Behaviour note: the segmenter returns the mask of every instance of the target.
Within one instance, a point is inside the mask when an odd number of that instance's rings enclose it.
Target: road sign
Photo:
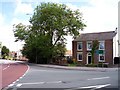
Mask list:
[[[104,50],[99,50],[99,54],[104,54]]]
[[[98,54],[104,54],[106,52],[103,50],[96,50],[95,53]]]

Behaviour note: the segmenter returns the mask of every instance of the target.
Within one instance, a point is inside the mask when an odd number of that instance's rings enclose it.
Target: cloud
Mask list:
[[[77,6],[70,3],[65,4],[71,9],[74,10],[76,10],[80,8],[78,7]]]
[[[89,5],[87,6],[88,5],[82,6],[73,5],[73,4],[69,2],[68,4],[67,2],[67,6],[68,6],[72,9],[74,10],[79,9],[80,11],[81,13],[82,11],[84,21],[87,26],[84,30],[85,31],[81,31],[81,33],[86,33],[97,32],[110,31],[114,31],[118,24],[118,11],[117,6],[118,8],[118,1],[120,0],[90,0],[88,1]],[[67,47],[68,49],[72,49],[72,44],[71,46],[72,42],[71,43],[72,39],[71,37],[67,37],[67,44],[68,42]]]
[[[21,14],[25,14],[30,13],[30,15],[33,11],[32,5],[29,3],[23,3],[19,0],[15,1],[17,2],[17,6],[14,13],[16,15]]]
[[[2,42],[2,46],[4,46],[4,45],[10,49],[10,51],[19,51],[17,50],[22,49],[22,44],[25,42],[13,42],[15,41],[14,32],[13,34],[13,29],[12,25],[4,25],[1,27],[0,34],[0,42]]]
[[[113,0],[115,1],[111,0],[92,0],[89,2],[91,5],[91,7],[87,7],[87,6],[80,7],[80,10],[82,10],[84,19],[85,19],[87,26],[85,29],[85,32],[96,32],[107,31],[111,31],[115,30],[115,29],[117,26],[118,13],[117,10],[118,12],[117,7],[117,3],[118,3],[117,1],[119,0]]]
[[[27,20],[21,20],[15,17],[14,17],[11,22],[11,25],[17,24],[16,25],[20,23],[24,24],[25,25],[30,25],[29,21]]]
[[[67,2],[67,6],[68,6],[72,9],[74,10],[79,9],[80,11],[81,12],[82,12],[84,20],[84,21],[87,26],[84,31],[85,32],[89,33],[90,32],[96,32],[107,31],[111,31],[115,30],[116,26],[117,28],[118,12],[117,8],[118,4],[118,1],[120,0],[90,0],[86,2],[89,4],[87,5],[81,6],[73,5],[73,4],[69,2],[68,4]]]
[[[78,0],[74,1],[73,0],[65,1],[67,0],[62,1],[58,0],[57,2],[66,2],[67,6],[74,10],[79,9],[83,14],[84,22],[85,22],[87,26],[83,32],[86,33],[91,32],[95,32],[108,31],[115,30],[118,24],[118,11],[117,6],[118,8],[118,1],[120,0],[84,0],[90,5],[86,6],[88,5],[83,6],[85,5],[80,6],[79,3],[82,3]],[[43,0],[31,0],[25,3],[25,0],[23,3],[21,0],[17,0],[16,3],[16,8],[14,12],[14,18],[12,20],[10,25],[6,25],[6,23],[4,23],[4,17],[1,13],[0,16],[0,28],[1,26],[0,35],[0,41],[2,41],[4,45],[5,45],[11,49],[11,50],[15,50],[15,51],[22,47],[22,43],[19,42],[17,43],[14,42],[15,38],[14,39],[13,29],[12,25],[15,24],[21,23],[25,24],[29,24],[28,20],[25,18],[29,16],[26,16],[27,13],[33,13],[33,11],[32,4],[35,4],[35,2],[39,2]],[[72,38],[69,36],[67,36],[67,49],[72,49]],[[79,2],[76,5],[70,2]],[[22,16],[23,19],[19,18],[19,15]],[[56,0],[50,0],[49,1],[53,2]],[[31,2],[32,2],[34,3],[30,3]]]
[[[0,12],[0,23],[1,27],[4,22],[4,17]]]

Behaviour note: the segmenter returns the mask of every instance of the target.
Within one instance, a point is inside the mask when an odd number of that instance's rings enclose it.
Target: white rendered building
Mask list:
[[[118,3],[118,55],[120,58],[120,0]]]

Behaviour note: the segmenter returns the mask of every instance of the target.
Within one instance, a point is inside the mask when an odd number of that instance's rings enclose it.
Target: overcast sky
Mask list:
[[[83,14],[84,21],[87,26],[81,33],[101,32],[106,31],[114,31],[117,26],[118,28],[118,1],[120,0],[4,0],[0,1],[0,37],[0,43],[1,41],[3,46],[4,45],[8,47],[11,51],[16,51],[22,48],[22,42],[14,42],[15,40],[13,32],[13,24],[23,23],[24,24],[29,24],[29,19],[31,15],[25,15],[28,14],[32,14],[35,7],[41,3],[39,2],[51,2],[62,3],[66,4],[69,8],[74,9],[72,10],[80,9],[80,10]],[[72,38],[68,36],[67,39],[67,49],[72,49]]]

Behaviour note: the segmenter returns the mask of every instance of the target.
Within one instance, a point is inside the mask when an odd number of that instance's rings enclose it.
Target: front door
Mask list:
[[[92,61],[91,56],[88,56],[88,64],[91,64]]]
[[[87,64],[91,64],[92,62],[92,60],[91,53],[88,53],[87,56]]]

